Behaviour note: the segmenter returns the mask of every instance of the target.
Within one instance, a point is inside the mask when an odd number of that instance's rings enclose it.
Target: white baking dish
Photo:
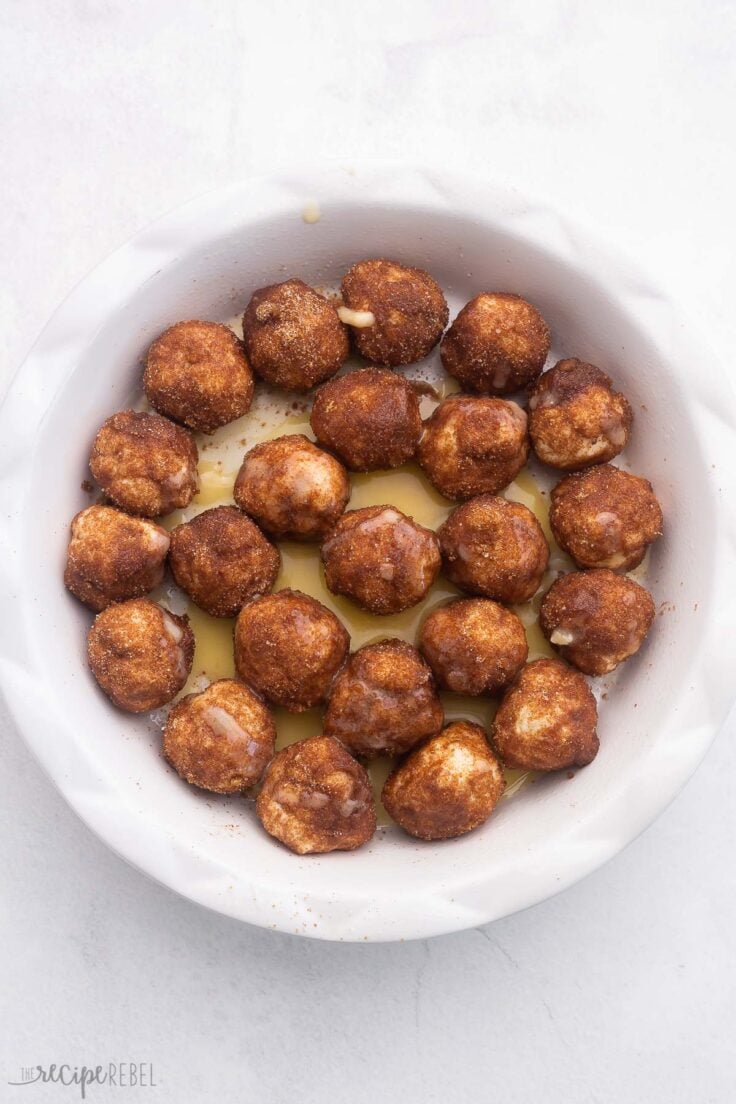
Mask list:
[[[478,925],[540,901],[595,869],[630,842],[670,801],[700,761],[728,709],[736,668],[734,399],[722,371],[683,317],[650,279],[602,246],[576,223],[518,193],[425,171],[381,167],[285,175],[248,181],[196,200],[145,230],[86,277],[57,312],[11,386],[0,415],[3,444],[0,675],[7,701],[28,743],[72,807],[109,846],[152,877],[205,906],[256,924],[326,939],[381,940],[416,938]],[[636,410],[635,434],[627,453],[632,469],[651,478],[665,509],[666,536],[653,550],[647,580],[662,611],[646,647],[624,667],[600,714],[601,752],[572,782],[556,776],[520,790],[482,829],[460,840],[423,845],[395,830],[384,831],[360,852],[299,859],[265,836],[246,802],[210,800],[186,788],[161,760],[150,723],[115,711],[97,690],[85,666],[85,637],[90,615],[63,590],[61,578],[69,519],[87,500],[80,490],[91,438],[99,424],[139,389],[140,356],[165,325],[182,318],[228,319],[242,309],[254,288],[294,275],[318,285],[332,285],[354,259],[384,255],[429,269],[457,305],[482,289],[516,290],[535,302],[553,329],[557,351],[592,361],[611,373]],[[319,203],[319,222],[303,221],[305,203]]]

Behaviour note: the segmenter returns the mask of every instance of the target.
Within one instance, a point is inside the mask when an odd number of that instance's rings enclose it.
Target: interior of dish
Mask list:
[[[164,517],[163,524],[170,529],[213,506],[233,503],[232,490],[243,453],[259,442],[295,432],[315,439],[309,423],[312,396],[280,391],[260,382],[252,408],[245,416],[210,435],[195,434],[199,453],[199,492],[189,507]],[[462,593],[441,575],[421,603],[397,615],[377,616],[360,609],[351,600],[332,594],[326,584],[315,544],[279,540],[282,564],[274,589],[291,588],[312,595],[334,612],[349,631],[352,651],[386,638],[399,638],[415,644],[422,620],[438,605]],[[390,503],[432,530],[437,530],[456,504],[435,490],[415,462],[394,470],[351,474],[352,493],[348,509]],[[571,559],[556,546],[548,521],[549,489],[560,475],[532,460],[502,494],[529,507],[541,523],[551,549],[550,563],[542,587],[531,601],[515,608],[526,628],[530,660],[556,654],[538,627],[538,609],[544,593],[559,572],[574,569]],[[150,596],[176,613],[187,614],[195,634],[196,646],[192,673],[180,697],[203,688],[214,679],[235,677],[233,650],[233,620],[211,617],[191,602],[169,578]],[[444,397],[460,390],[458,383],[445,373],[436,348],[425,360],[398,370],[407,378],[423,384],[422,416],[426,418]],[[322,734],[322,707],[295,714],[277,706],[273,710],[277,728],[277,750],[293,742]],[[497,697],[473,697],[443,691],[441,697],[447,723],[460,719],[478,722],[488,731],[497,705]],[[394,760],[382,755],[366,765],[374,786],[379,828],[393,824],[380,799],[381,789]],[[506,788],[503,800],[507,800],[537,776],[532,772],[505,768]],[[239,315],[225,321],[241,337],[242,319]],[[153,725],[162,728],[168,708],[153,713]],[[352,357],[341,371],[348,372],[363,363]],[[641,581],[646,571],[646,561],[631,575]],[[137,396],[136,409],[151,410],[144,398]],[[593,685],[599,696],[611,683],[610,676],[603,690],[598,682]],[[625,456],[618,456],[617,465],[625,466]]]

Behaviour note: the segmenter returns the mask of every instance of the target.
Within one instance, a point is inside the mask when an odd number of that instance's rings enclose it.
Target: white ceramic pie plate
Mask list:
[[[255,924],[326,939],[389,940],[423,937],[485,923],[541,901],[598,867],[624,847],[665,807],[696,768],[723,719],[732,695],[735,649],[734,402],[724,375],[672,304],[641,274],[568,219],[514,191],[425,171],[381,167],[256,178],[195,200],[144,231],[88,275],[60,308],[16,377],[1,411],[3,525],[0,678],[8,703],[29,745],[72,807],[112,849],[154,878],[197,903]],[[527,787],[501,806],[484,828],[460,840],[423,845],[392,829],[358,852],[300,859],[262,833],[248,804],[210,800],[183,785],[162,762],[149,723],[113,710],[91,680],[84,661],[87,612],[62,589],[61,576],[69,519],[87,500],[80,489],[92,434],[107,415],[127,405],[139,385],[140,358],[152,338],[175,319],[227,319],[243,308],[254,288],[294,275],[314,284],[332,285],[354,259],[383,255],[428,268],[458,304],[483,289],[514,290],[533,300],[550,324],[560,352],[592,361],[611,373],[632,402],[637,420],[628,462],[652,480],[664,506],[667,533],[652,555],[647,582],[663,611],[643,652],[625,666],[600,716],[601,751],[594,763],[567,782],[563,775]],[[301,217],[306,201],[317,200],[323,216],[310,226]]]

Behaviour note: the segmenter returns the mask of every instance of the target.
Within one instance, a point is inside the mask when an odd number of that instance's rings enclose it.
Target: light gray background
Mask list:
[[[733,241],[736,8],[719,0],[515,3],[321,0],[313,4],[110,0],[5,0],[0,9],[0,67],[2,162],[0,330],[3,378],[11,373],[60,299],[96,262],[152,218],[196,193],[280,164],[393,157],[513,178],[590,218],[655,271],[700,317],[730,370],[736,329],[732,304],[736,281]],[[320,944],[259,931],[202,911],[156,886],[109,854],[60,800],[6,718],[2,723],[0,1100],[76,1100],[75,1089],[7,1088],[22,1064],[152,1060],[160,1087],[136,1095],[164,1101],[431,1101],[728,1103],[734,1099],[735,772],[734,716],[696,777],[659,822],[609,866],[555,900],[484,929],[417,944],[366,946]],[[91,1090],[89,1099],[128,1099],[135,1091]]]

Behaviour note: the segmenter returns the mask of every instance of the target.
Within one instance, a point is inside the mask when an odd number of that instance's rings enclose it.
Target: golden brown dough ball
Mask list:
[[[587,674],[595,676],[608,673],[639,650],[654,620],[655,608],[649,592],[632,580],[608,570],[587,570],[564,575],[555,582],[544,597],[540,610],[539,622],[543,632],[564,658]]]
[[[529,400],[529,430],[536,453],[545,464],[565,470],[580,469],[611,460],[623,450],[629,438],[633,417],[630,405],[624,395],[614,390],[611,379],[597,367],[576,359],[565,359],[541,375],[532,389]]]
[[[444,575],[463,591],[511,604],[521,603],[530,599],[539,587],[549,559],[549,549],[542,528],[532,512],[522,505],[491,495],[483,495],[470,500],[455,508],[438,531]]]
[[[419,648],[429,664],[440,687],[457,693],[469,695],[493,694],[504,688],[515,678],[527,659],[528,647],[524,626],[516,614],[491,600],[482,598],[471,598],[452,601],[434,610],[423,623],[419,638]]]
[[[597,710],[595,699],[583,676],[559,660],[542,658],[528,664],[504,696],[497,711],[492,728],[492,742],[498,754],[507,767],[536,771],[552,771],[588,765],[595,757],[600,743],[596,734]]]
[[[390,639],[361,648],[352,655],[336,679],[328,703],[324,720],[324,734],[340,739],[353,754],[370,758],[383,754],[395,755],[407,751],[421,740],[440,731],[444,716],[431,671],[416,649],[402,640]]]
[[[142,596],[158,585],[162,581],[170,540],[168,532],[150,520],[131,516],[113,508],[102,505],[93,505],[79,512],[72,521],[64,577],[65,586],[81,601],[97,613],[111,603]]]
[[[396,613],[415,605],[423,599],[439,572],[440,556],[437,536],[391,505],[378,505],[344,513],[323,544],[321,551],[327,586],[333,593],[344,595],[369,612],[382,615]]]
[[[163,740],[164,755],[173,768],[188,783],[213,792],[227,794],[246,790],[257,783],[274,753],[276,730],[274,722],[266,706],[250,689],[235,680],[221,679],[212,683],[202,692],[188,695],[173,706],[167,717]]]
[[[358,262],[349,269],[342,280],[342,295],[345,306],[351,311],[368,312],[374,317],[371,325],[352,328],[353,340],[359,353],[374,363],[391,367],[413,363],[425,357],[439,341],[449,317],[447,304],[439,285],[427,272],[384,259],[372,259]]]
[[[239,676],[270,701],[293,712],[299,712],[315,707],[327,698],[335,676],[343,664],[349,649],[349,635],[337,617],[315,599],[297,591],[285,589],[252,601],[241,610],[235,626],[235,663]]]
[[[244,345],[251,365],[256,374],[278,389],[305,391],[334,375],[346,360],[349,352],[348,330],[341,322],[334,307],[326,298],[297,278],[260,289],[254,293],[246,309],[243,320]]]
[[[630,570],[640,564],[649,545],[662,534],[663,520],[661,508],[649,481],[606,464],[567,476],[551,491],[550,524],[559,546],[570,555],[579,567],[595,567]]]
[[[313,444],[301,434],[284,436],[257,445],[246,453],[235,483],[234,496],[236,503],[251,516],[274,538],[301,540],[321,540],[342,514],[350,496],[351,488],[348,474],[338,460]]]
[[[410,835],[427,841],[458,837],[476,828],[487,820],[503,793],[505,785],[502,767],[488,745],[484,731],[479,725],[467,722],[455,722],[409,754],[388,777],[382,792],[382,801],[389,815]]]
[[[501,395],[511,393],[527,386],[535,380],[542,370],[550,348],[550,331],[545,321],[533,306],[518,295],[498,292],[485,292],[472,299],[459,313],[442,341],[441,356],[444,367],[467,390]]]
[[[197,449],[190,432],[157,414],[140,413],[129,410],[117,413],[107,419],[97,434],[90,454],[90,467],[93,477],[107,496],[117,505],[129,513],[151,517],[164,515],[188,505],[197,490]]]
[[[276,755],[268,768],[257,801],[257,813],[265,830],[297,854],[325,853],[337,850],[354,850],[372,838],[376,827],[376,814],[371,784],[367,772],[338,741],[326,735],[291,744]]]
[[[280,568],[280,555],[255,524],[235,506],[221,506],[207,510],[175,528],[171,534],[170,565],[177,584],[199,607],[215,617],[234,617],[247,600],[271,590]]]
[[[418,450],[418,461],[433,485],[449,499],[466,499],[480,494],[495,493],[508,485],[528,460],[529,448],[526,413],[515,403],[496,398],[459,395],[447,399],[439,405],[426,424],[424,434]]]
[[[108,606],[96,616],[88,635],[88,660],[91,671],[103,691],[118,708],[135,713],[151,711],[169,702],[184,686],[191,670],[194,650],[194,637],[186,617],[176,616],[147,598],[138,598]]]
[[[352,471],[363,471],[396,468],[414,457],[422,432],[422,424],[419,401],[416,391],[403,377],[385,369],[367,368],[349,373],[329,382],[319,389],[315,397],[310,421],[318,443],[335,452]]]
[[[195,431],[210,433],[244,415],[250,407],[254,388],[254,379],[241,342],[227,326],[212,322],[191,320],[179,322],[169,328],[154,341],[148,352],[143,382],[148,400],[157,411]]]

